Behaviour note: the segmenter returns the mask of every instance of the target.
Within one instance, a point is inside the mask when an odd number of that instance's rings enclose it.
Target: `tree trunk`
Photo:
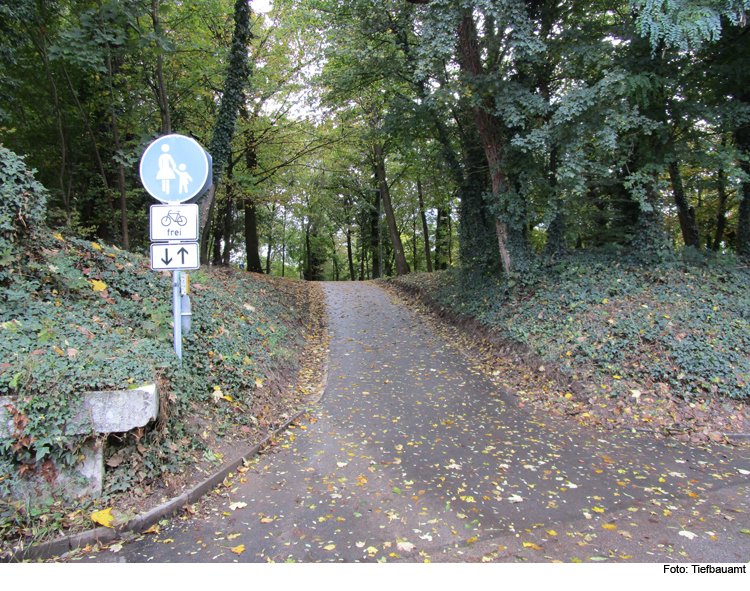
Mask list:
[[[717,190],[719,201],[717,211],[716,230],[712,247],[713,251],[718,252],[721,246],[726,228],[726,203],[727,199],[726,190],[726,181],[723,170],[721,167],[718,171],[718,183]]]
[[[379,239],[380,241],[381,223],[380,217],[381,209],[381,193],[379,190],[374,192],[376,193],[375,203],[370,216],[370,243],[372,278],[381,278],[381,273],[380,248]]]
[[[160,111],[162,125],[161,130],[162,135],[166,135],[171,133],[171,123],[168,99],[163,73],[163,61],[161,51],[157,44],[157,100]],[[156,35],[161,35],[161,29],[159,11],[161,0],[151,0],[151,12],[154,31]]]
[[[238,112],[244,103],[244,91],[251,73],[248,63],[248,46],[251,39],[251,9],[247,0],[236,0],[234,7],[234,28],[228,66],[217,121],[212,134],[210,149],[213,172],[213,185],[218,185],[231,150]],[[200,204],[201,233],[207,227],[202,224],[207,221],[208,213],[212,206],[215,190],[210,190]]]
[[[384,158],[381,145],[377,141],[374,145],[374,151],[377,179],[379,183],[381,199],[385,213],[392,246],[394,253],[394,258],[396,269],[396,275],[401,276],[409,273],[409,267],[405,257],[404,251],[400,235],[398,231],[390,196],[389,189],[386,178]]]
[[[270,228],[268,236],[268,245],[266,261],[266,269],[265,274],[270,275],[272,251],[273,247],[273,228],[276,209],[276,204],[272,205],[271,213]]]
[[[412,223],[412,268],[414,272],[418,272],[417,253],[417,232],[416,228],[417,224],[417,219],[416,214],[413,218]]]
[[[433,272],[430,249],[429,234],[423,199],[421,182],[418,178],[417,183],[419,212],[421,217],[424,240],[426,263],[426,269],[429,274]]]
[[[263,271],[259,255],[259,245],[257,225],[257,212],[255,203],[249,198],[247,198],[244,205],[245,221],[245,234],[246,248],[247,270],[256,273],[262,273]]]
[[[687,199],[685,195],[684,188],[678,163],[674,161],[669,163],[668,168],[674,196],[674,200],[678,210],[678,216],[682,233],[684,244],[699,249],[701,248],[701,243],[694,212],[689,206]]]
[[[282,238],[281,242],[282,252],[282,271],[281,276],[285,278],[285,265],[286,243],[286,210],[284,207],[282,218]]]
[[[496,205],[499,204],[499,197],[504,191],[505,185],[504,172],[501,161],[503,148],[500,128],[496,119],[482,106],[475,104],[472,108],[472,113],[489,166],[492,188]],[[462,71],[469,74],[472,78],[483,76],[479,46],[476,34],[476,27],[472,13],[467,11],[458,30],[459,42],[460,67]],[[510,272],[513,268],[513,262],[509,246],[509,232],[501,211],[496,217],[495,224],[499,250],[505,272]]]
[[[62,116],[57,88],[51,73],[46,46],[46,36],[43,32],[42,37],[41,47],[34,41],[42,59],[47,77],[51,87],[53,102],[55,110],[58,135],[61,145],[61,157],[59,174],[58,178],[61,194],[66,211],[67,224],[70,224],[71,213],[70,202],[65,187],[64,177],[67,157],[66,144],[62,121]]]
[[[118,182],[120,193],[121,225],[122,235],[122,243],[125,250],[129,250],[128,220],[127,217],[127,195],[125,181],[125,175],[124,164],[122,160],[123,154],[121,148],[118,128],[115,110],[115,100],[113,86],[113,71],[111,59],[111,48],[107,41],[105,49],[105,59],[107,71],[108,88],[110,101],[110,112],[114,146],[118,162]],[[101,1],[99,7],[100,23],[104,26]]]
[[[207,198],[203,199],[199,206],[199,215],[200,241],[200,261],[201,265],[207,264],[209,259],[208,250],[209,246],[210,230],[213,221],[215,206],[215,202],[214,197],[216,186],[212,184],[209,189]]]
[[[98,147],[97,142],[88,117],[84,111],[76,93],[64,64],[60,63],[70,90],[80,115],[83,121],[92,144],[95,157],[105,189],[109,189],[108,181],[106,175],[102,159]]]
[[[750,258],[750,181],[744,181],[742,184],[742,198],[739,205],[737,220],[736,241],[738,255],[746,258]],[[743,162],[740,166],[746,175],[750,175],[750,164]]]
[[[741,198],[738,210],[736,232],[736,244],[737,254],[744,258],[750,258],[750,181],[746,181],[742,182],[741,191]],[[735,130],[735,138],[738,149],[742,152],[743,156],[740,162],[740,169],[748,176],[750,176],[750,163],[747,159],[750,155],[750,128],[744,126]]]
[[[349,268],[350,280],[352,281],[356,280],[353,260],[352,246],[351,235],[351,228],[347,227],[346,233],[347,245],[347,255]]]
[[[435,245],[435,270],[445,270],[448,266],[448,220],[449,216],[444,207],[438,206],[437,211]]]

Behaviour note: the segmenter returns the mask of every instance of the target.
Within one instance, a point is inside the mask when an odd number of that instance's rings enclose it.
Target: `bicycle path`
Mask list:
[[[697,448],[640,434],[592,431],[516,406],[514,399],[473,368],[470,358],[392,295],[371,283],[324,283],[330,335],[330,364],[326,392],[313,411],[246,470],[235,474],[218,493],[205,498],[197,515],[177,517],[155,532],[83,559],[104,562],[309,562],[497,561],[742,562],[750,561],[750,537],[741,530],[750,527],[750,453],[747,448]]]

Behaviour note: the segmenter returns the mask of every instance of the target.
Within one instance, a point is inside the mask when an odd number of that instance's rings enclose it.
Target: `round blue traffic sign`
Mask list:
[[[210,183],[211,168],[210,157],[200,144],[192,138],[177,134],[170,134],[158,138],[148,146],[141,157],[140,166],[140,177],[145,190],[162,203],[183,203],[203,193]]]

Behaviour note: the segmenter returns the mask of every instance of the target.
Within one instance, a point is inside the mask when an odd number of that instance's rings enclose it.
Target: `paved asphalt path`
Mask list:
[[[425,562],[491,561],[748,562],[750,554],[750,512],[750,453],[747,448],[697,448],[640,434],[592,431],[522,408],[474,368],[470,358],[438,334],[393,295],[370,283],[325,283],[331,348],[327,391],[312,411],[243,473],[235,473],[218,492],[204,499],[196,516],[175,517],[157,533],[146,535],[82,559],[106,562]]]

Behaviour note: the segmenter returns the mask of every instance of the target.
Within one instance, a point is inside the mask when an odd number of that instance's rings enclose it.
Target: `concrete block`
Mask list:
[[[159,410],[159,398],[154,384],[130,390],[87,392],[83,394],[81,407],[74,413],[74,417],[66,427],[67,435],[103,434],[126,432],[146,425],[157,418]],[[103,446],[93,439],[89,439],[82,449],[82,459],[73,468],[57,467],[60,471],[58,477],[51,485],[41,477],[29,478],[12,495],[17,498],[35,498],[63,490],[73,496],[101,494],[104,473]],[[0,438],[11,438],[14,429],[12,417],[5,406],[15,402],[14,397],[0,397]]]
[[[111,391],[87,392],[83,394],[83,403],[67,426],[67,435],[77,435],[95,433],[118,433],[144,426],[157,418],[159,410],[159,399],[155,384],[151,384],[136,389]],[[13,421],[5,406],[16,402],[14,397],[0,397],[0,438],[9,438],[13,431]]]
[[[92,432],[99,433],[114,433],[125,432],[135,428],[142,427],[157,418],[159,410],[159,398],[154,384],[130,390],[90,392],[84,394],[83,407],[68,427],[68,433],[81,434]]]
[[[39,475],[24,479],[11,493],[14,499],[32,499],[48,497],[56,493],[63,493],[75,497],[86,495],[101,495],[104,473],[103,444],[93,439],[89,439],[83,445],[81,450],[82,460],[70,467],[57,467],[59,471],[55,480],[51,483]]]

